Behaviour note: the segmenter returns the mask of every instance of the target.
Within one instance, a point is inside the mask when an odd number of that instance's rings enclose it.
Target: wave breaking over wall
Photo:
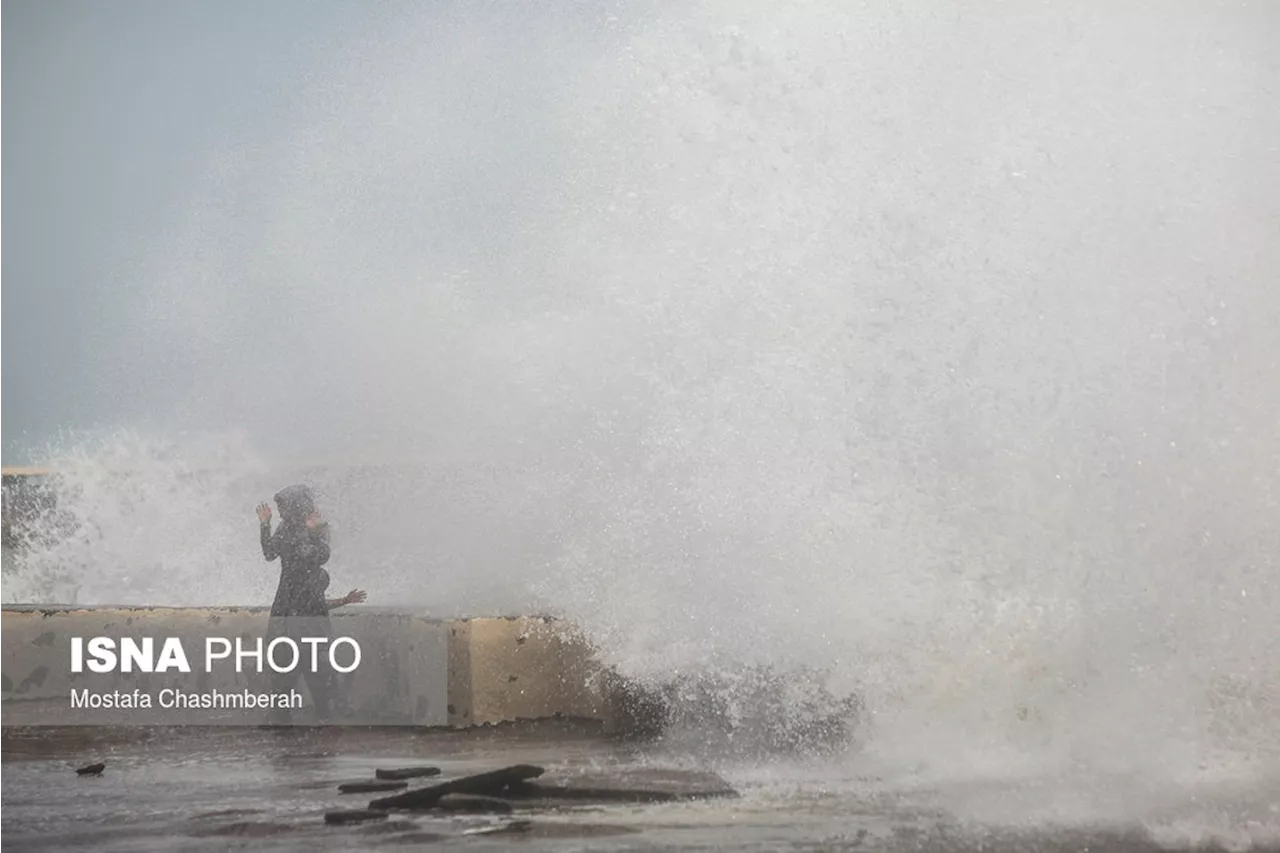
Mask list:
[[[168,604],[266,602],[275,577],[256,554],[254,504],[296,476],[311,479],[334,526],[334,584],[444,614],[546,610],[575,620],[627,674],[659,681],[686,672],[817,671],[837,697],[854,690],[866,701],[872,752],[942,768],[1082,766],[1166,775],[1234,754],[1248,767],[1275,754],[1280,665],[1276,550],[1278,355],[1276,114],[1261,103],[1280,73],[1264,45],[1266,7],[1128,6],[1108,14],[1001,6],[979,16],[878,4],[707,4],[565,18],[397,21],[394,36],[337,54],[299,101],[290,134],[222,150],[193,194],[190,219],[156,239],[153,270],[125,318],[147,343],[103,353],[104,386],[158,425],[51,449],[73,535],[29,552],[5,580],[6,599]],[[152,376],[144,392],[108,377]]]

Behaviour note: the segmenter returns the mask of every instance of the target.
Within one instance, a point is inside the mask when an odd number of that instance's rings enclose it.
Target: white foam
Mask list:
[[[6,596],[173,603],[266,602],[272,575],[257,557],[252,505],[299,474],[278,459],[392,459],[388,466],[310,472],[334,525],[334,584],[367,587],[371,603],[423,604],[442,612],[546,609],[577,619],[624,670],[656,678],[696,666],[807,665],[868,696],[874,749],[889,762],[962,775],[1060,765],[1156,776],[1198,764],[1212,750],[1276,742],[1276,423],[1280,421],[1274,192],[1277,115],[1258,106],[1277,76],[1246,9],[1138,10],[1088,18],[1054,7],[973,16],[883,5],[700,4],[578,20],[538,19],[536,39],[499,19],[395,21],[396,37],[337,51],[281,137],[237,149],[192,192],[191,217],[156,247],[155,274],[131,317],[168,359],[103,351],[116,376],[154,376],[152,403],[183,425],[248,430],[253,448],[164,438],[73,448],[79,538],[40,557],[35,575],[6,579]],[[124,493],[93,466],[134,471]],[[50,565],[70,576],[47,584]]]

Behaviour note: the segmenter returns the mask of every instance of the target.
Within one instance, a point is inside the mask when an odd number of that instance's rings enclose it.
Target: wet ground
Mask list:
[[[1265,784],[1219,786],[1172,797],[1143,789],[1138,780],[995,778],[946,783],[868,775],[855,757],[805,762],[784,759],[720,762],[665,745],[626,745],[571,728],[542,726],[461,733],[387,729],[209,729],[125,730],[5,729],[3,742],[2,831],[7,850],[305,850],[328,849],[607,850],[1129,851],[1195,849],[1280,849],[1280,773]],[[363,808],[372,794],[339,794],[339,783],[371,779],[376,768],[428,763],[439,767],[443,778],[519,763],[542,764],[550,775],[588,771],[621,782],[657,768],[716,771],[741,793],[737,798],[674,803],[593,805],[518,811],[510,816],[396,814],[370,825],[332,826],[323,822],[326,810]],[[1063,819],[1084,801],[1116,804],[1110,814],[1094,809],[1090,818]],[[101,777],[78,777],[74,768],[100,761],[107,765]]]

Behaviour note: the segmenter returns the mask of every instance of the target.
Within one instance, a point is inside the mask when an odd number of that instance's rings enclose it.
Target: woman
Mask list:
[[[281,561],[281,575],[271,612],[272,617],[323,617],[333,608],[365,601],[367,594],[355,588],[342,598],[325,600],[324,595],[329,583],[329,573],[323,568],[330,556],[328,524],[318,515],[311,490],[302,484],[284,488],[274,496],[280,511],[281,523],[273,535],[271,528],[272,510],[266,502],[256,507],[260,525],[260,540],[264,557],[269,563],[279,557]]]
[[[330,558],[329,529],[317,511],[312,493],[307,486],[295,485],[283,489],[274,496],[282,519],[274,534],[271,529],[271,507],[264,502],[256,508],[260,524],[260,541],[264,557],[269,563],[279,557],[281,564],[280,580],[270,613],[268,641],[287,636],[299,643],[304,637],[330,637],[328,612],[335,607],[362,602],[368,597],[362,590],[354,589],[340,599],[326,599],[324,595],[329,584],[329,574],[323,567]],[[332,685],[327,667],[321,666],[319,672],[311,672],[308,661],[302,667],[319,719],[329,718]],[[296,682],[295,670],[289,673],[277,673],[274,686],[275,692],[286,692]]]

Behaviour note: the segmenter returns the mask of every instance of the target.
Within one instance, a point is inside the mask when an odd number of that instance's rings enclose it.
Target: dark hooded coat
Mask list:
[[[329,582],[328,572],[323,568],[330,556],[328,527],[323,523],[314,528],[308,528],[305,523],[308,516],[316,512],[313,495],[306,486],[296,485],[285,488],[274,496],[282,519],[273,535],[269,523],[261,525],[261,544],[264,557],[269,563],[279,557],[281,564],[280,579],[271,611],[272,616],[326,616],[328,612],[325,595]]]

